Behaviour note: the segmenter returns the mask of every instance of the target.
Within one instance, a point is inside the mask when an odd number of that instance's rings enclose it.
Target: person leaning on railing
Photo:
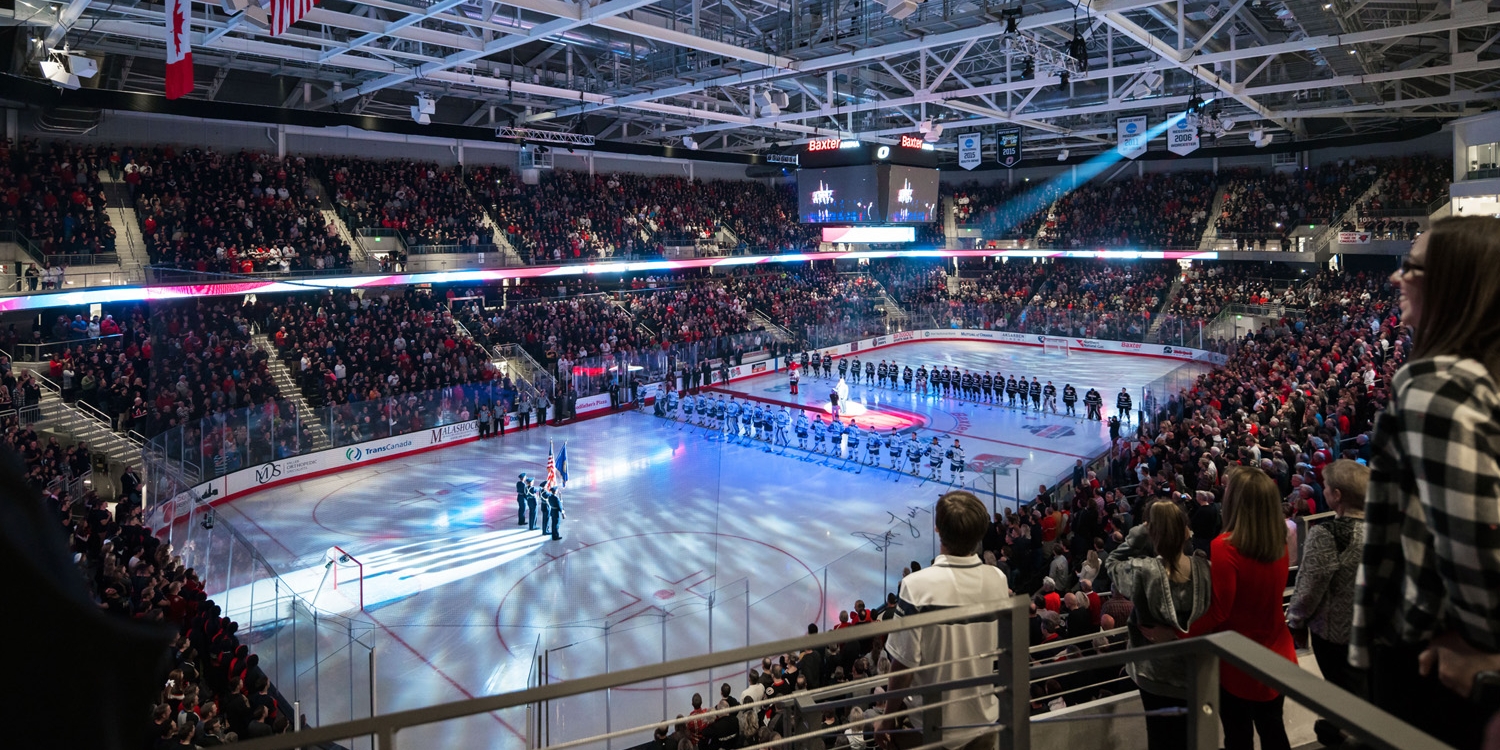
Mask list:
[[[1352,665],[1369,668],[1372,703],[1457,748],[1479,747],[1486,726],[1500,705],[1500,475],[1500,392],[1495,379],[1500,370],[1500,219],[1462,216],[1435,222],[1417,241],[1391,280],[1399,286],[1401,321],[1413,331],[1412,357],[1391,380],[1392,400],[1376,421],[1366,511],[1366,538],[1356,591],[1350,654]]]
[[[1131,649],[1185,635],[1211,604],[1211,571],[1206,557],[1184,554],[1190,533],[1186,514],[1171,500],[1159,500],[1142,511],[1146,522],[1131,529],[1125,541],[1112,552],[1104,566],[1120,593],[1128,595],[1133,605],[1127,624]],[[1187,706],[1188,671],[1186,662],[1180,659],[1157,659],[1130,663],[1128,669],[1140,692],[1143,709],[1154,711]],[[1187,716],[1173,716],[1147,716],[1146,721],[1149,750],[1187,747]]]

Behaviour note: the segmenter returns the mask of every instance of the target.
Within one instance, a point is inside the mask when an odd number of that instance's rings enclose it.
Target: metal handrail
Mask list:
[[[379,735],[381,750],[394,750],[397,730],[656,680],[669,675],[704,671],[724,665],[757,662],[767,654],[792,653],[847,642],[851,634],[833,629],[822,633],[695,656],[661,664],[635,668],[519,691],[391,713],[278,737],[265,738],[240,743],[245,750],[284,750],[359,736]],[[915,628],[973,621],[998,621],[1008,639],[1001,639],[1002,661],[1012,662],[1011,682],[1022,685],[1029,660],[1007,658],[1026,649],[1028,599],[1015,596],[1000,606],[968,605],[858,625],[862,638],[873,638]],[[927,686],[921,691],[941,690],[943,686]],[[1023,706],[1029,696],[1016,694]]]
[[[1000,669],[988,675],[907,688],[883,696],[894,701],[907,694],[935,697],[944,691],[968,687],[990,687],[1003,694],[1001,720],[993,729],[1008,736],[1007,747],[1030,748],[1029,693],[1016,688],[1033,680],[1150,660],[1180,658],[1190,659],[1187,717],[1190,747],[1218,747],[1219,668],[1224,661],[1334,722],[1375,748],[1395,750],[1418,747],[1445,750],[1446,745],[1233,631],[1039,665],[1012,658],[1026,634],[1025,597],[1017,597],[998,607],[972,605],[858,625],[862,637],[876,637],[910,629],[965,622],[997,620],[1001,631]],[[754,662],[766,654],[791,653],[847,641],[849,633],[830,632],[704,655],[493,696],[391,713],[282,736],[242,742],[243,750],[282,750],[362,736],[377,735],[381,750],[395,750],[398,730],[664,679],[669,676],[703,671],[728,664]],[[821,721],[808,721],[808,732],[753,746],[757,748],[784,745],[843,731],[844,725],[825,730]],[[841,700],[803,705],[808,710],[839,707]],[[937,721],[928,721],[923,741],[936,739]],[[921,709],[934,720],[939,702],[925,701]],[[610,732],[612,737],[672,722],[664,721],[625,731]],[[973,654],[973,658],[991,658],[990,654]]]

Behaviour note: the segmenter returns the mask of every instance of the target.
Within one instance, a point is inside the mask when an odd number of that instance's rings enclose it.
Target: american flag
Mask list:
[[[556,488],[558,483],[558,476],[556,464],[551,443],[549,441],[549,453],[546,476],[544,484],[547,490],[552,490]]]
[[[270,33],[273,37],[283,33],[299,20],[316,4],[316,0],[271,0],[270,9]]]

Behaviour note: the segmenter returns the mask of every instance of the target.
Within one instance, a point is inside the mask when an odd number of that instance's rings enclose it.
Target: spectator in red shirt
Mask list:
[[[1295,647],[1285,619],[1282,601],[1288,572],[1287,533],[1276,483],[1259,468],[1236,466],[1229,471],[1225,499],[1225,531],[1211,544],[1212,574],[1212,601],[1209,611],[1191,626],[1190,637],[1228,630],[1241,634],[1296,663]],[[1220,717],[1227,750],[1251,750],[1258,733],[1262,750],[1290,750],[1283,717],[1284,696],[1227,663],[1221,667]]]
[[[694,693],[691,699],[693,709],[689,715],[689,719],[685,722],[689,739],[696,745],[700,744],[709,723],[709,720],[690,718],[707,713],[707,709],[703,708],[702,694]]]
[[[1050,577],[1043,577],[1042,594],[1046,610],[1060,613],[1062,600],[1060,595],[1057,591],[1057,587],[1055,581]]]

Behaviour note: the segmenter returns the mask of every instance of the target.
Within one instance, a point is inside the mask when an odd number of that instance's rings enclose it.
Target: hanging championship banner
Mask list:
[[[961,134],[958,138],[958,163],[964,170],[971,170],[982,164],[981,137],[979,133]]]
[[[1137,116],[1117,119],[1118,152],[1126,158],[1135,159],[1145,154],[1147,150],[1147,116]]]
[[[1015,167],[1021,159],[1022,151],[1021,128],[1013,128],[998,131],[998,143],[999,163],[1008,168]]]
[[[1179,155],[1186,155],[1198,149],[1200,145],[1200,135],[1198,127],[1183,113],[1177,113],[1169,116],[1169,121],[1171,125],[1168,129],[1168,150]]]

